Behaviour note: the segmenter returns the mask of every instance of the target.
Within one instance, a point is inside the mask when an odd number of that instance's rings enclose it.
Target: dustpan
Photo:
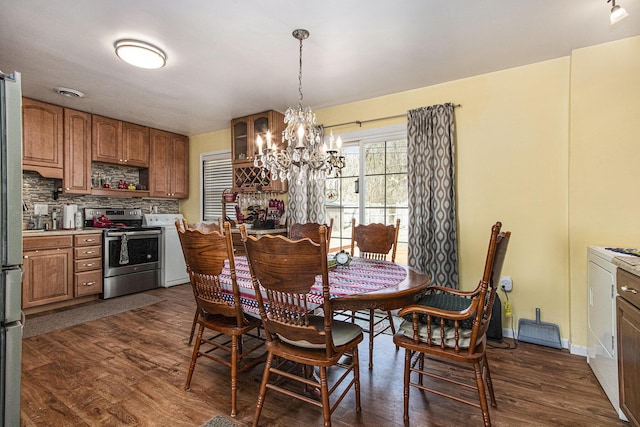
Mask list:
[[[558,325],[551,323],[541,322],[540,317],[540,308],[536,308],[536,320],[520,319],[518,326],[518,340],[521,341],[561,349],[560,331]]]

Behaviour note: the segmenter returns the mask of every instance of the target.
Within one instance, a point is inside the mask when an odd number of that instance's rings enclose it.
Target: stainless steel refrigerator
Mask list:
[[[0,71],[0,123],[1,127],[0,138],[1,177],[0,218],[0,257],[2,272],[0,279],[0,391],[0,426],[20,426],[20,389],[22,338],[21,288],[22,278],[22,123],[22,115],[21,78],[20,73],[4,74]]]

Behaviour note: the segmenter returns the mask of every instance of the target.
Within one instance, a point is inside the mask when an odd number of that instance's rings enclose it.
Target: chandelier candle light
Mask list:
[[[291,107],[286,110],[284,120],[286,127],[282,134],[282,149],[278,150],[277,146],[272,142],[272,135],[267,131],[266,138],[266,146],[263,152],[263,139],[258,134],[256,141],[260,152],[254,161],[254,167],[259,167],[261,162],[263,168],[261,174],[264,179],[269,172],[272,180],[279,179],[283,181],[291,180],[293,171],[299,172],[299,179],[303,179],[307,169],[311,178],[318,179],[333,175],[337,177],[345,166],[344,157],[340,155],[341,138],[336,141],[334,150],[334,139],[331,133],[329,140],[329,148],[324,142],[320,147],[321,133],[316,124],[316,117],[311,108],[302,106],[302,41],[309,37],[309,31],[302,29],[296,29],[292,34],[299,42],[299,102],[297,107]]]

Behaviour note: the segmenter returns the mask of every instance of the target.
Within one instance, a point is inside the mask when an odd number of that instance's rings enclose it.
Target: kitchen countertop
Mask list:
[[[23,230],[23,237],[32,237],[53,236],[68,235],[83,234],[87,234],[102,233],[103,229],[99,228],[89,227],[82,229],[71,229],[41,230]]]
[[[634,256],[626,256],[623,255],[614,257],[612,261],[614,265],[615,265],[624,270],[637,276],[640,276],[640,257]]]

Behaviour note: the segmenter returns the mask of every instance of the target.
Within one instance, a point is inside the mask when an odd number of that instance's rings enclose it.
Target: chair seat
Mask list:
[[[238,327],[236,317],[230,317],[217,314],[213,315],[209,313],[204,316],[200,316],[197,322],[203,324],[206,328],[218,330],[227,334],[233,333],[244,334],[260,325],[261,320],[246,316],[245,315],[246,322],[243,327]]]
[[[362,336],[362,328],[356,324],[333,320],[331,330],[333,340],[335,347],[340,347],[348,344],[352,341]],[[298,347],[310,349],[324,349],[326,345],[311,343],[305,340],[291,340],[279,335],[278,336],[283,342]],[[324,317],[320,316],[309,316],[309,322],[310,326],[314,326],[319,331],[324,331]]]

